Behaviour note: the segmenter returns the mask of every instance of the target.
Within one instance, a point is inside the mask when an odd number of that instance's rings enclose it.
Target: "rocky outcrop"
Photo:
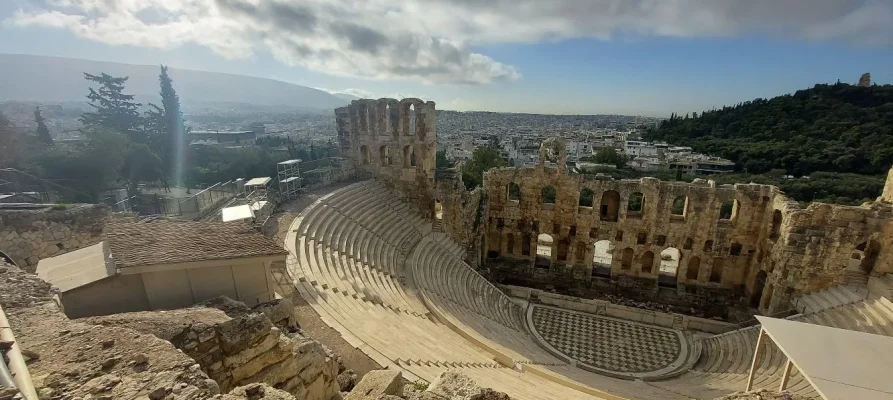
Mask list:
[[[18,266],[33,273],[39,260],[95,244],[99,242],[104,224],[109,217],[108,207],[104,205],[73,205],[64,210],[56,210],[49,208],[38,210],[0,210],[0,250],[15,261]]]
[[[75,397],[101,399],[147,398],[152,400],[167,399],[208,399],[220,393],[218,385],[204,373],[196,362],[163,339],[126,328],[100,326],[69,320],[52,300],[54,289],[37,277],[11,265],[0,263],[0,304],[4,308],[23,353],[30,359],[28,367],[41,399],[70,399]]]
[[[89,318],[90,322],[104,325],[125,326],[166,339],[193,359],[225,392],[250,383],[264,383],[292,394],[301,399],[314,400],[328,400],[338,395],[340,387],[337,378],[340,367],[338,360],[319,343],[300,334],[288,300],[280,300],[249,308],[242,303],[220,298],[205,304],[221,308],[215,309],[201,306],[182,310],[131,313]]]

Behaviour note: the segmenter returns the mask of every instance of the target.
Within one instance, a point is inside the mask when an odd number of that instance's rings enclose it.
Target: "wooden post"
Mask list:
[[[753,381],[757,366],[758,359],[760,354],[761,346],[765,336],[765,332],[761,326],[756,345],[754,350],[754,354],[751,367],[748,376],[745,391],[748,392],[752,390]]]
[[[785,367],[779,388],[779,392],[783,392],[786,388],[789,381],[791,369],[792,369],[792,362],[790,358],[788,358]]]

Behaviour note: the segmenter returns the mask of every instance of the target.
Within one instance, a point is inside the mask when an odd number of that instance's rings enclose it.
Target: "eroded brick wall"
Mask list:
[[[104,224],[110,217],[108,207],[103,205],[70,205],[64,210],[54,210],[50,208],[38,210],[0,210],[0,251],[13,259],[17,265],[30,272],[34,272],[39,260],[95,244],[100,241]]]

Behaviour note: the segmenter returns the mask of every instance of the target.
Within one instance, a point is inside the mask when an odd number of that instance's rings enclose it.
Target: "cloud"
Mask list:
[[[69,30],[78,36],[113,45],[130,45],[169,49],[186,44],[200,44],[227,58],[245,59],[265,50],[283,63],[335,75],[374,79],[406,80],[428,83],[482,84],[521,78],[519,71],[476,50],[493,44],[533,43],[574,38],[613,39],[627,37],[728,37],[744,35],[770,36],[796,40],[845,42],[852,44],[885,47],[893,46],[893,1],[885,0],[518,0],[314,0],[47,0],[17,10],[7,22],[15,26],[42,26]]]

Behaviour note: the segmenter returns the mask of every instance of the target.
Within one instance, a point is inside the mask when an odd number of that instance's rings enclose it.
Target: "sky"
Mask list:
[[[34,54],[174,67],[266,77],[329,91],[371,98],[417,97],[435,101],[440,109],[570,114],[621,114],[658,116],[696,111],[789,93],[818,83],[855,82],[867,71],[878,84],[893,84],[893,0],[341,0],[0,0],[0,53]]]

